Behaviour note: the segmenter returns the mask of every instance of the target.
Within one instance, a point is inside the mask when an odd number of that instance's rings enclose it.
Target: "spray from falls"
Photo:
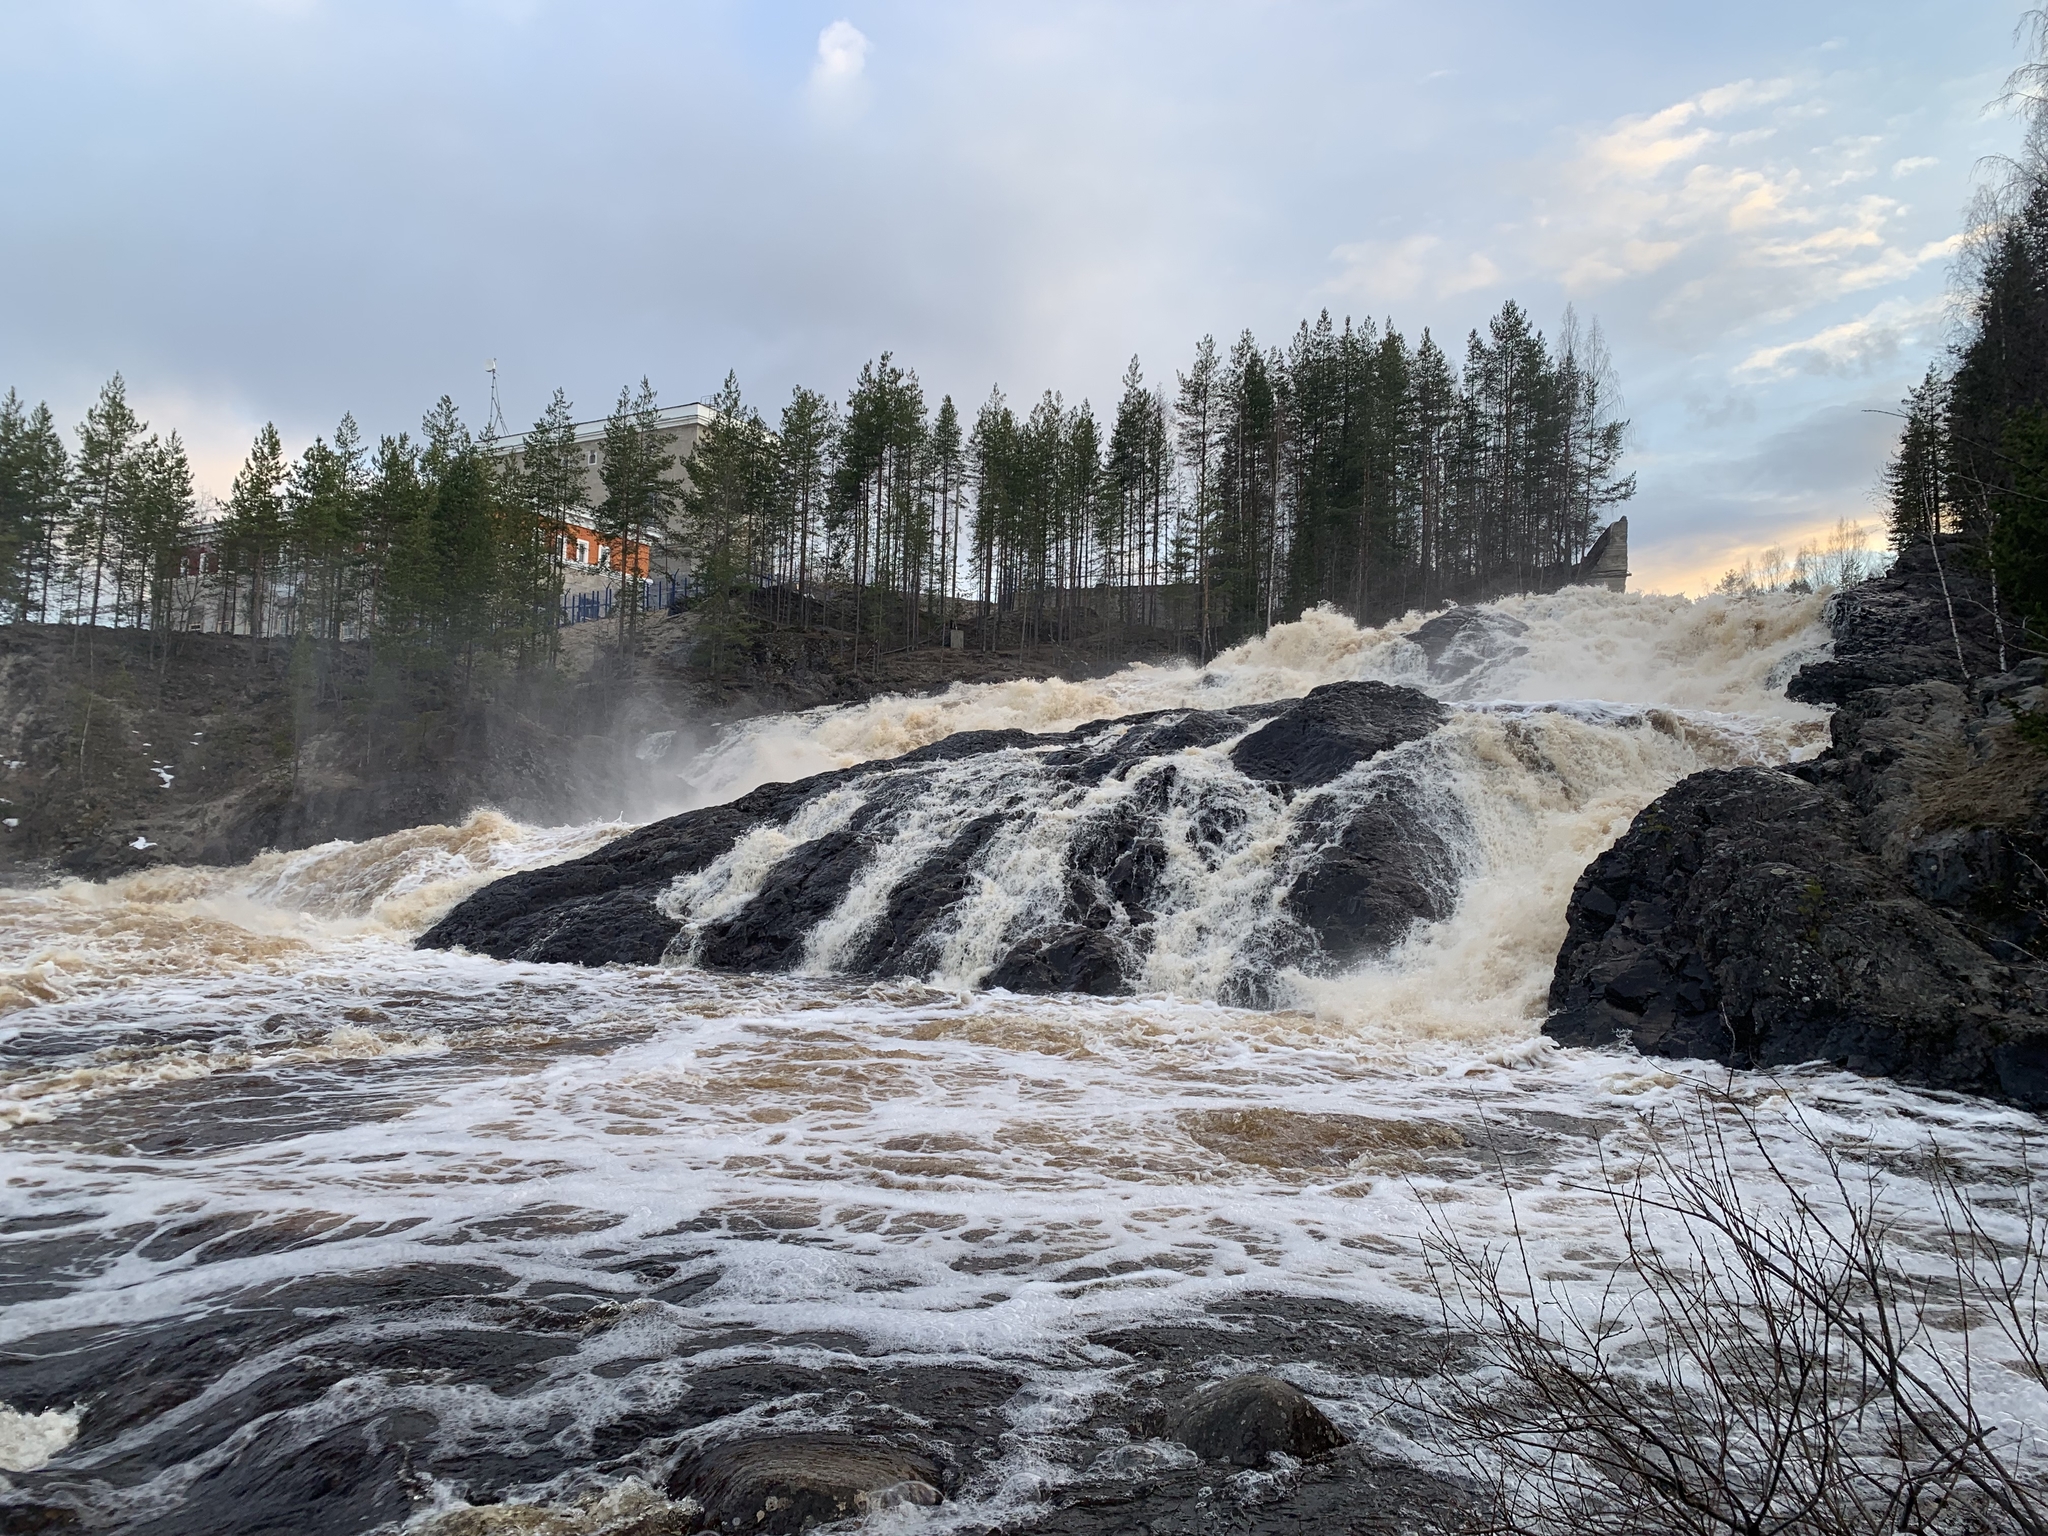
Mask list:
[[[988,981],[1020,943],[1093,921],[1095,956],[1129,987],[1196,997],[1293,1002],[1391,1032],[1484,1034],[1533,1011],[1572,879],[1645,802],[1694,768],[1798,757],[1821,741],[1823,716],[1783,698],[1783,678],[1827,645],[1817,597],[1677,600],[1580,589],[1367,630],[1322,610],[1221,655],[1208,668],[1135,666],[1101,680],[1012,682],[748,722],[690,760],[677,792],[689,803],[731,799],[761,782],[918,752],[981,730],[1056,733],[1108,718],[1164,711],[1243,712],[1207,739],[1176,744],[1083,783],[1065,781],[1028,738],[926,770],[911,803],[883,806],[876,782],[856,783],[750,831],[727,858],[653,893],[688,929],[670,958],[694,955],[769,884],[794,880],[793,849],[816,861],[831,839],[852,867],[839,885],[817,884],[798,930],[773,938],[773,967],[808,975],[915,974],[958,986]],[[16,959],[0,971],[0,1012],[191,974],[288,972],[335,947],[417,934],[491,879],[592,851],[626,830],[614,824],[540,830],[482,810],[459,827],[423,827],[366,842],[268,854],[235,869],[160,868],[109,881],[0,892],[0,926]],[[1426,740],[1361,765],[1348,777],[1292,797],[1235,771],[1228,755],[1279,703],[1329,683],[1374,679],[1416,687],[1455,706],[1450,721]],[[1398,806],[1421,857],[1403,930],[1347,957],[1302,926],[1309,866],[1341,852],[1342,827],[1374,804]]]

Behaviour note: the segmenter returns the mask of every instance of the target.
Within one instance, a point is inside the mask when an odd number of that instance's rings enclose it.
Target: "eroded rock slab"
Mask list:
[[[726,805],[668,818],[568,864],[512,875],[470,896],[419,941],[422,947],[460,947],[500,958],[587,964],[683,959],[712,970],[767,972],[804,968],[853,975],[939,975],[1030,992],[1124,993],[1143,976],[1161,923],[1262,828],[1287,843],[1271,866],[1275,900],[1253,910],[1237,966],[1222,988],[1228,1001],[1256,1001],[1281,966],[1332,969],[1398,942],[1415,922],[1447,916],[1458,890],[1456,805],[1426,791],[1427,766],[1405,758],[1362,779],[1353,772],[1435,732],[1450,712],[1423,692],[1373,681],[1322,686],[1299,700],[1213,711],[1173,710],[1103,722],[1063,734],[963,733],[897,759],[758,789]]]

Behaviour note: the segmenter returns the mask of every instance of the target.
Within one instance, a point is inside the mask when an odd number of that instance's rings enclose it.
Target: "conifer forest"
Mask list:
[[[11,390],[0,405],[0,618],[285,637],[315,649],[362,641],[392,666],[454,679],[551,667],[558,652],[566,527],[593,528],[624,570],[629,546],[649,546],[663,601],[696,612],[706,666],[727,665],[763,627],[819,630],[842,641],[848,659],[949,642],[989,649],[1055,644],[1118,651],[1142,636],[1196,660],[1322,603],[1370,622],[1420,607],[1560,583],[1635,487],[1622,465],[1627,426],[1599,330],[1568,313],[1550,337],[1509,301],[1453,355],[1425,328],[1413,342],[1390,321],[1304,321],[1283,347],[1205,339],[1170,377],[1150,377],[1134,358],[1107,413],[1050,390],[1028,404],[996,390],[972,407],[929,398],[916,373],[887,352],[863,367],[843,397],[799,386],[779,408],[760,408],[727,376],[685,467],[665,448],[653,386],[623,389],[604,424],[597,489],[585,478],[575,408],[560,390],[528,432],[507,440],[472,431],[444,396],[417,429],[369,438],[351,416],[291,460],[274,425],[260,431],[223,501],[201,500],[179,434],[150,428],[116,375],[72,434]],[[647,596],[628,580],[616,613],[621,639],[641,622]]]
[[[2035,60],[2017,70],[2008,85],[2008,101],[2022,108],[2027,130],[2023,148],[1980,193],[1966,226],[1959,284],[1962,322],[1959,338],[1902,403],[1899,444],[1883,478],[1890,540],[1895,551],[1933,543],[1934,534],[1958,535],[1963,559],[1988,576],[2000,642],[2017,651],[2039,651],[2048,632],[2048,75],[2047,22],[2034,12]]]

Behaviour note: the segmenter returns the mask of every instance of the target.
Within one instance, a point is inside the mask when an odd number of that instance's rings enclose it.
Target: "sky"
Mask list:
[[[2017,146],[2017,125],[1990,106],[2018,56],[2019,5],[1968,0],[1732,0],[1711,7],[1604,0],[1157,4],[423,0],[0,0],[0,380],[74,423],[116,369],[154,427],[182,432],[203,489],[221,495],[265,419],[299,448],[350,411],[369,434],[407,430],[445,392],[480,426],[489,409],[488,358],[512,429],[530,424],[558,385],[591,418],[644,374],[670,404],[708,396],[729,371],[770,415],[799,383],[843,397],[862,362],[886,350],[968,413],[997,386],[1022,403],[1051,388],[1109,411],[1130,358],[1169,386],[1204,333],[1279,345],[1320,310],[1433,331],[1451,353],[1509,297],[1554,333],[1567,305],[1605,331],[1631,427],[1633,586],[1699,592],[1741,558],[1861,519],[1881,543],[1876,485],[1898,424],[1888,413],[1952,338],[1955,237],[1987,158]]]

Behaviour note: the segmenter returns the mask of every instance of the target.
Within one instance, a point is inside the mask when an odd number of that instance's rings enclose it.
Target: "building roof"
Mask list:
[[[660,408],[657,413],[657,427],[667,429],[702,427],[718,414],[706,402],[691,402],[684,404]],[[574,424],[575,441],[580,444],[602,439],[608,418],[596,418]],[[489,447],[489,451],[496,453],[518,452],[530,433],[520,432],[498,438]]]

